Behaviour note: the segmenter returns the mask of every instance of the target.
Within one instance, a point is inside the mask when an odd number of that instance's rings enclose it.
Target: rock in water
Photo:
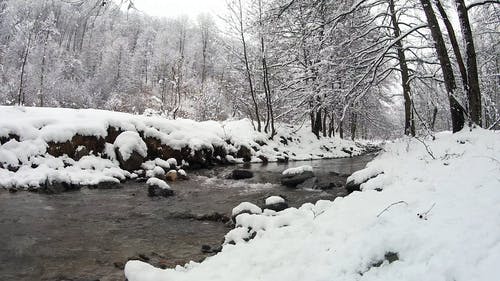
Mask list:
[[[167,183],[162,180],[155,178],[151,178],[146,182],[148,186],[148,196],[153,197],[160,196],[164,197],[168,197],[174,195],[173,191]]]
[[[167,181],[171,181],[172,182],[176,181],[178,176],[178,172],[175,170],[171,170],[169,171],[165,174],[165,178]]]
[[[236,218],[237,216],[245,213],[252,214],[260,214],[262,213],[262,209],[256,205],[248,202],[241,202],[237,207],[233,208],[231,218],[234,223],[236,222]]]
[[[277,212],[281,211],[288,208],[289,207],[288,204],[284,198],[280,196],[271,196],[265,199],[265,207],[263,208],[273,210]]]
[[[239,169],[234,169],[228,177],[230,179],[238,180],[243,179],[251,178],[254,176],[253,172],[249,170]]]
[[[281,181],[281,184],[290,187],[294,187],[294,189],[298,185],[315,176],[312,167],[307,165],[288,169],[282,173]]]

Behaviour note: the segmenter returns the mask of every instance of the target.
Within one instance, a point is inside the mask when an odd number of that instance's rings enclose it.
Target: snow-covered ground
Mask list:
[[[199,122],[185,119],[169,120],[164,118],[90,109],[73,109],[0,106],[0,187],[35,188],[55,182],[63,182],[78,185],[95,185],[101,182],[120,181],[133,176],[134,169],[127,169],[119,165],[119,160],[128,161],[138,161],[132,154],[135,150],[138,157],[143,157],[159,166],[164,166],[165,159],[159,159],[148,150],[153,145],[162,146],[163,150],[178,151],[176,155],[167,158],[176,157],[180,167],[187,165],[189,161],[180,157],[187,154],[196,158],[195,152],[206,150],[214,152],[218,149],[223,151],[221,161],[237,162],[250,161],[255,162],[266,161],[315,159],[345,157],[360,154],[363,149],[351,141],[334,138],[322,138],[318,140],[307,127],[295,128],[291,126],[280,124],[278,135],[271,141],[266,133],[259,133],[254,130],[250,121],[246,119],[222,122],[209,121]],[[148,137],[150,142],[146,145]]]
[[[354,174],[351,179],[360,181],[369,180],[361,186],[362,191],[331,201],[320,201],[315,204],[305,204],[298,209],[290,208],[280,212],[264,212],[260,214],[242,214],[237,217],[236,228],[228,233],[222,252],[199,263],[192,262],[183,267],[179,266],[174,269],[158,269],[139,261],[128,261],[125,271],[128,281],[193,280],[250,280],[288,281],[295,280],[457,280],[497,280],[500,275],[500,174],[500,132],[475,129],[471,132],[467,129],[455,134],[446,132],[437,134],[435,140],[404,139],[386,146],[385,152],[369,163],[367,169]]]

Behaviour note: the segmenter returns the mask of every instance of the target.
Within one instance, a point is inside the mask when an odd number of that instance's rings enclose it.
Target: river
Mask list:
[[[53,195],[24,192],[10,193],[6,190],[0,189],[0,280],[29,280],[88,281],[92,280],[109,281],[125,281],[122,266],[130,258],[149,259],[152,264],[170,267],[193,260],[198,262],[208,255],[201,252],[201,245],[219,246],[230,228],[225,223],[182,218],[187,214],[209,214],[215,212],[229,215],[233,207],[245,200],[260,205],[268,195],[285,195],[291,207],[297,207],[306,202],[315,202],[320,199],[330,199],[347,194],[343,187],[323,191],[292,189],[279,185],[280,173],[286,168],[303,165],[312,165],[321,185],[333,182],[345,182],[345,178],[336,174],[349,174],[364,167],[374,156],[365,155],[353,158],[247,165],[243,167],[253,171],[255,175],[252,179],[238,181],[225,179],[226,175],[239,166],[216,167],[205,170],[191,171],[189,181],[180,181],[170,184],[176,194],[168,198],[151,198],[147,196],[147,186],[143,183],[132,181],[125,182],[120,189],[99,190],[85,189]]]

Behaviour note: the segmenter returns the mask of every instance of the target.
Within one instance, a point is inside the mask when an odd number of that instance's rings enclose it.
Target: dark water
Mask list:
[[[172,198],[148,198],[145,184],[131,181],[123,184],[123,188],[111,190],[91,190],[87,189],[55,195],[47,195],[25,192],[10,193],[0,189],[0,280],[125,280],[123,272],[119,267],[131,257],[146,256],[153,263],[171,267],[193,260],[198,261],[207,256],[200,251],[201,244],[220,245],[228,228],[224,223],[179,218],[178,214],[208,214],[215,211],[229,215],[233,207],[243,201],[249,201],[261,205],[266,197],[272,195],[285,195],[293,206],[297,207],[306,202],[314,202],[320,199],[332,199],[346,194],[344,188],[336,188],[328,191],[294,190],[279,185],[279,175],[285,168],[307,164],[312,166],[321,184],[346,180],[331,172],[349,174],[364,167],[373,156],[368,155],[354,158],[297,162],[282,164],[272,163],[267,165],[255,164],[244,167],[254,171],[255,177],[249,180],[237,181],[223,179],[236,166],[220,167],[209,170],[194,171],[189,175],[191,180],[170,184],[177,194]]]

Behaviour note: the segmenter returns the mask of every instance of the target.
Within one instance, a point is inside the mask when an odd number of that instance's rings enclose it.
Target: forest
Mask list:
[[[448,130],[459,131],[465,124],[498,129],[500,95],[499,10],[498,1],[428,0],[399,1],[395,0],[228,0],[226,10],[219,15],[201,14],[197,17],[154,18],[138,10],[132,0],[112,1],[96,0],[0,0],[0,103],[4,105],[19,105],[49,107],[92,108],[197,120],[224,120],[230,118],[251,118],[256,130],[275,136],[278,123],[308,124],[319,138],[336,135],[345,138],[389,138],[404,135],[428,135],[435,131]]]

